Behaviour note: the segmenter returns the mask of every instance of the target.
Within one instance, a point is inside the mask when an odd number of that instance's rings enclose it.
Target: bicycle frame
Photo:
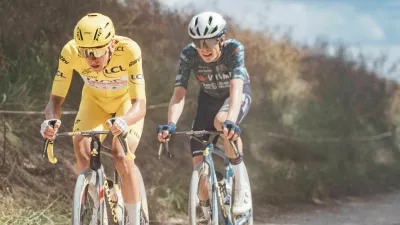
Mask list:
[[[216,155],[224,159],[225,171],[225,182],[229,183],[224,185],[231,185],[232,189],[231,190],[233,193],[233,176],[234,174],[228,157],[226,156],[225,151],[215,146],[219,135],[223,132],[219,131],[201,131],[176,132],[172,135],[185,135],[190,137],[203,144],[204,148],[203,153],[203,159],[195,167],[201,166],[199,174],[207,173],[203,171],[205,169],[210,171],[210,186],[209,191],[213,192],[217,191],[218,199],[212,198],[211,201],[211,205],[214,205],[215,201],[220,200],[218,203],[221,207],[223,215],[222,215],[227,225],[240,225],[244,223],[251,217],[253,212],[252,210],[247,214],[237,219],[232,217],[231,209],[232,205],[232,195],[229,200],[229,204],[225,204],[225,199],[223,198],[222,189],[217,181],[216,173],[212,156]],[[169,150],[168,142],[160,143],[158,158],[160,158],[164,145],[169,158],[174,156]],[[238,150],[234,142],[230,141],[236,155],[239,156],[241,154]],[[195,136],[201,136],[203,135],[210,135],[208,141],[204,141]],[[214,210],[218,210],[217,208],[211,207],[212,215],[214,215]],[[208,168],[204,168],[206,164]],[[211,194],[210,196],[215,196]]]
[[[106,175],[102,166],[100,157],[101,149],[102,144],[98,135],[105,134],[110,134],[110,131],[97,131],[91,130],[93,131],[71,132],[56,133],[56,138],[61,137],[65,137],[80,136],[87,137],[91,138],[90,147],[90,165],[88,169],[92,170],[86,174],[90,174],[90,179],[89,184],[97,188],[99,195],[99,200],[104,199],[105,195],[108,202],[110,206],[113,221],[116,223],[118,222],[117,216],[114,207],[116,203],[112,201],[112,197],[110,191],[111,188],[108,184]],[[44,140],[44,145],[42,153],[42,157],[47,159],[53,164],[57,163],[57,159],[54,156],[53,148],[54,142],[48,139]],[[135,157],[129,150],[127,141],[125,137],[119,136],[118,135],[118,139],[122,146],[128,160],[133,160]],[[115,186],[117,187],[121,184],[121,179],[116,169],[114,167],[114,184],[119,184]],[[100,218],[103,218],[103,214],[105,205],[100,203]],[[53,121],[49,121],[49,125],[54,127],[56,120],[51,120]],[[147,216],[145,216],[145,220],[148,220]],[[103,222],[101,220],[101,225]],[[149,221],[144,221],[147,223]],[[119,190],[115,190],[116,192]]]

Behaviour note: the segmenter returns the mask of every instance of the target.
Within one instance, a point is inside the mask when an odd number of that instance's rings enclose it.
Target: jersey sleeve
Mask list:
[[[128,84],[129,88],[129,92],[131,97],[131,99],[146,98],[145,89],[145,82],[143,74],[142,63],[142,59],[141,50],[137,43],[132,41],[127,47],[128,50],[129,48],[128,55],[129,62],[128,72],[129,80]]]
[[[53,81],[52,91],[51,93],[52,95],[56,95],[62,97],[66,97],[67,94],[71,83],[73,72],[73,48],[68,42],[63,48],[61,52],[60,59],[59,57],[58,69]]]
[[[247,72],[245,67],[244,64],[244,46],[240,43],[236,41],[232,43],[231,42],[229,49],[231,52],[230,58],[231,57],[230,63],[231,79],[239,79],[246,80],[247,76]]]
[[[188,44],[182,51],[180,55],[179,68],[177,76],[176,75],[175,87],[184,87],[186,90],[187,88],[190,75],[190,71],[192,70],[193,64],[193,49]]]

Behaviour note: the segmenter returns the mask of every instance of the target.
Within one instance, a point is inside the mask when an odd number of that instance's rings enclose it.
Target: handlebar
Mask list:
[[[209,138],[209,140],[213,140],[215,136],[219,135],[224,133],[221,131],[209,131],[205,130],[197,131],[190,130],[192,131],[188,131],[176,132],[174,133],[169,135],[169,137],[174,136],[182,136],[182,135],[191,137],[192,138],[206,146],[212,142],[210,141],[205,142],[202,140],[198,138],[204,135],[212,135],[213,138]],[[161,157],[162,152],[165,146],[165,148],[168,156],[172,159],[173,155],[169,150],[168,141],[164,142],[160,142],[160,144],[158,154],[158,159],[162,158]],[[241,153],[239,151],[236,145],[236,141],[234,141],[230,140],[230,142],[233,147],[235,153],[237,157],[239,157]]]
[[[57,158],[55,158],[53,150],[54,140],[57,139],[59,137],[64,137],[68,136],[69,137],[78,136],[89,137],[93,137],[100,134],[111,134],[111,131],[102,131],[88,130],[90,131],[70,132],[66,132],[56,133],[55,138],[55,139],[53,140],[45,139],[42,153],[42,157],[44,158],[48,158],[49,161],[54,164],[57,163]],[[124,136],[119,135],[117,137],[123,148],[125,154],[128,160],[133,160],[135,159],[135,155],[129,150],[129,146],[127,140],[126,135]],[[50,126],[54,127],[56,120],[50,120],[49,123]]]

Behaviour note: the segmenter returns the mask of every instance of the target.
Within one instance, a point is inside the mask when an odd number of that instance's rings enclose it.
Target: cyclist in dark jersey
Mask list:
[[[186,91],[191,71],[195,75],[201,86],[198,98],[198,107],[192,130],[223,130],[224,148],[230,160],[236,177],[235,194],[235,200],[232,212],[237,215],[244,214],[251,208],[250,185],[246,180],[247,172],[243,160],[243,156],[237,157],[228,139],[237,140],[239,151],[242,152],[242,143],[240,137],[240,129],[239,124],[248,112],[251,104],[251,95],[249,75],[244,65],[244,46],[236,40],[225,38],[226,22],[220,14],[212,12],[203,12],[193,17],[189,25],[188,32],[193,41],[182,50],[178,75],[176,76],[175,89],[169,105],[168,118],[169,125],[158,125],[158,141],[166,141],[169,134],[174,133],[176,129],[176,124],[183,110]],[[194,140],[190,140],[193,159],[193,166],[197,165],[202,159],[202,145]],[[209,204],[207,191],[203,190],[199,192],[200,203],[203,207],[205,219],[209,219]]]

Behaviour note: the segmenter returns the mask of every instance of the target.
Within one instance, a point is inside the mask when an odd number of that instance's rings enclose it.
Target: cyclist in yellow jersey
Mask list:
[[[110,18],[98,13],[90,13],[82,18],[77,24],[74,30],[74,39],[68,42],[62,49],[57,73],[54,79],[51,96],[45,111],[46,119],[41,126],[41,132],[44,138],[53,139],[61,124],[60,118],[61,112],[61,106],[68,92],[74,70],[81,76],[85,83],[82,92],[80,107],[74,123],[74,131],[95,130],[111,130],[114,136],[127,134],[130,151],[134,153],[140,140],[146,108],[145,84],[142,70],[141,51],[137,43],[129,38],[115,35],[114,26]],[[140,184],[138,175],[135,169],[134,161],[126,160],[122,147],[115,137],[112,144],[113,160],[116,168],[122,179],[122,193],[129,220],[135,224],[139,224],[140,212]],[[84,169],[89,167],[90,151],[90,139],[76,136],[73,141],[77,163],[76,172],[79,173]],[[99,196],[92,190],[88,190],[98,209],[99,203]],[[91,224],[97,224],[97,214],[98,210],[94,210]],[[49,119],[58,119],[54,129],[49,126]],[[111,124],[110,118],[114,116],[115,122]]]

